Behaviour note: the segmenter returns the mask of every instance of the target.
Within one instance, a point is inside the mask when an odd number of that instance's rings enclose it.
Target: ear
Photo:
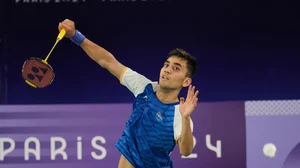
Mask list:
[[[183,82],[182,85],[184,87],[189,87],[187,86],[191,85],[192,81],[192,79],[188,77],[186,77]]]

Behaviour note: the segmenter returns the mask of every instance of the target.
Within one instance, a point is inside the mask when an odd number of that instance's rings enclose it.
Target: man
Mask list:
[[[88,56],[120,80],[120,83],[128,88],[136,97],[133,106],[132,114],[126,123],[126,127],[123,132],[121,137],[117,143],[116,146],[122,154],[118,165],[119,168],[172,168],[173,164],[169,156],[177,143],[182,155],[187,156],[191,153],[194,145],[192,132],[193,130],[193,123],[190,117],[197,104],[198,98],[198,91],[195,92],[195,87],[191,86],[192,78],[196,70],[196,60],[185,51],[178,49],[171,51],[160,72],[159,84],[151,81],[142,75],[121,64],[111,53],[91,41],[77,30],[73,21],[67,19],[60,23],[58,27],[60,32],[62,28],[66,30],[66,37],[82,48]],[[188,91],[186,99],[182,98],[178,101],[178,96],[182,87],[188,87]]]

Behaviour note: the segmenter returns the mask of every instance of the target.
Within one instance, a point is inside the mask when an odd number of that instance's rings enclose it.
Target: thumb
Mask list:
[[[184,104],[184,98],[182,96],[180,99],[180,104]]]
[[[58,26],[58,30],[61,31],[62,30],[62,26],[61,21]]]

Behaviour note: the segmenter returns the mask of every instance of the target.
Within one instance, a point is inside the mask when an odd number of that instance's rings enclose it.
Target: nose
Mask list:
[[[171,72],[171,68],[170,70],[171,66],[169,66],[165,68],[164,71],[164,72],[169,74]]]

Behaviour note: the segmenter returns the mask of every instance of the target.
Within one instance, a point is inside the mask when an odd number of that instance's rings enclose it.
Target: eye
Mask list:
[[[175,71],[179,71],[181,69],[179,67],[175,67],[174,69]]]
[[[166,63],[165,65],[164,63],[164,67],[167,67],[170,66]]]

